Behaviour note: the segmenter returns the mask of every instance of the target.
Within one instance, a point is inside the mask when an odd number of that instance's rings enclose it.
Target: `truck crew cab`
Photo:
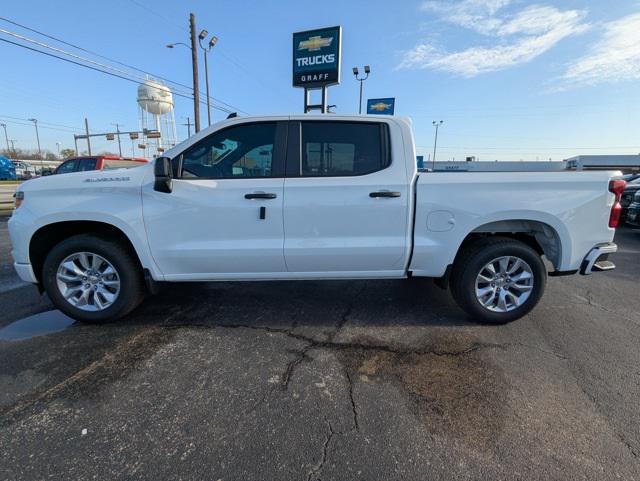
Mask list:
[[[542,297],[547,276],[543,254],[553,267],[552,276],[614,269],[607,256],[617,250],[613,239],[620,212],[620,196],[625,185],[616,172],[533,172],[440,173],[418,172],[410,119],[389,116],[295,115],[233,118],[214,125],[168,151],[154,162],[136,169],[82,172],[31,180],[21,185],[16,195],[18,204],[9,224],[16,270],[22,279],[42,286],[58,308],[73,318],[91,323],[123,317],[140,303],[150,282],[336,279],[399,279],[413,276],[438,278],[441,285],[448,285],[457,303],[476,321],[506,323],[527,314]]]

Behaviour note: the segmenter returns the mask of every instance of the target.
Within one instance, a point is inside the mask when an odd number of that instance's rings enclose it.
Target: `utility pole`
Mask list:
[[[434,150],[432,162],[433,162],[432,167],[433,165],[433,171],[435,171],[436,151],[437,146],[438,134],[439,127],[444,123],[441,119],[439,122],[434,121],[433,120],[432,125],[434,125],[436,129],[434,143]]]
[[[363,85],[363,82],[368,79],[371,70],[369,65],[365,65],[364,68],[365,76],[361,78],[359,76],[359,71],[357,67],[354,67],[352,70],[355,77],[360,83],[359,106],[359,114],[363,113],[362,112]]]
[[[119,152],[119,156],[122,157],[122,148],[121,143],[119,125],[121,124],[116,123],[112,123],[112,125],[116,126],[116,132],[118,142]]]
[[[189,117],[186,117],[187,121],[186,123],[185,123],[181,125],[187,126],[188,130],[188,137],[191,137],[191,128],[192,124]]]
[[[198,61],[197,40],[195,16],[193,13],[190,13],[190,29],[191,45],[192,63],[193,85],[194,107],[194,119],[195,133],[200,132],[200,108],[199,103],[200,99],[199,92],[198,69]]]
[[[56,141],[57,151],[58,156],[60,159],[60,148],[62,144],[60,141]]]
[[[194,121],[195,133],[200,132],[200,99],[198,69],[198,55],[197,46],[199,42],[205,38],[208,33],[204,29],[198,36],[196,33],[196,23],[194,14],[190,13],[189,21],[190,33],[190,46],[182,42],[171,43],[166,45],[167,48],[174,48],[178,45],[185,46],[191,50],[193,85],[194,115]],[[208,80],[208,71],[206,72],[207,80],[207,92],[208,118],[210,124],[210,104]],[[209,51],[218,39],[214,36],[209,43]],[[205,52],[205,67],[207,70],[207,57]]]
[[[11,150],[13,153],[14,159],[18,160],[17,159],[17,157],[15,149],[15,142],[17,142],[17,140],[13,139],[8,139],[8,143],[9,141],[11,144]]]
[[[9,141],[7,133],[7,128],[6,123],[0,123],[0,126],[2,126],[4,130],[5,138],[7,149],[7,151],[10,151],[9,146]]]
[[[92,153],[91,150],[90,138],[89,129],[88,119],[86,117],[85,120],[85,127],[87,142],[88,152],[88,154],[90,157]]]

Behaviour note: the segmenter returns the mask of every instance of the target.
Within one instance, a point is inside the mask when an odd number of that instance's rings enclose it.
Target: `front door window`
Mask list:
[[[272,164],[276,133],[276,122],[266,122],[234,126],[216,132],[193,146],[183,154],[181,178],[193,178],[222,179],[243,178],[267,178],[273,176]]]

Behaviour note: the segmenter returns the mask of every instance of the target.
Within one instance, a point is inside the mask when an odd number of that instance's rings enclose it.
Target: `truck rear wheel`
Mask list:
[[[540,300],[546,285],[546,269],[539,254],[523,242],[508,238],[490,237],[481,239],[466,247],[454,264],[450,282],[451,292],[458,305],[476,321],[494,324],[503,324],[516,320],[530,312]]]
[[[144,280],[139,264],[131,252],[117,240],[107,240],[91,235],[77,235],[62,241],[51,250],[44,263],[42,274],[42,281],[45,289],[55,306],[68,316],[79,321],[90,323],[106,322],[123,317],[135,308],[144,298]]]

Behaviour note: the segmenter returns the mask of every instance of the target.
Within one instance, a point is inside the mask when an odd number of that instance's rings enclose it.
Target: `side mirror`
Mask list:
[[[172,193],[172,178],[173,176],[171,159],[167,157],[159,157],[155,160],[154,169],[155,177],[154,190],[159,192],[168,193]]]

